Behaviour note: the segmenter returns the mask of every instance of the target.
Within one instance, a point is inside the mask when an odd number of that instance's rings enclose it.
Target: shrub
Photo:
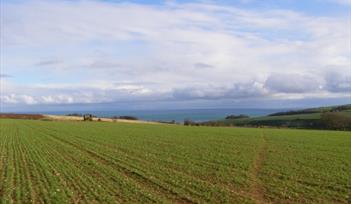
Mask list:
[[[113,119],[118,119],[133,120],[138,120],[138,118],[133,116],[114,116],[110,118]]]
[[[68,113],[70,114],[66,114],[66,116],[73,116],[82,117],[82,114],[78,113]]]
[[[83,119],[85,121],[93,121],[93,117],[95,117],[91,114],[84,114]]]
[[[279,112],[267,115],[270,116],[278,116],[291,115],[306,114],[318,113],[319,111],[320,110],[312,109],[306,109],[302,110],[291,111],[283,112]]]
[[[120,116],[119,119],[132,120],[138,120],[138,118],[133,116]]]
[[[344,106],[339,106],[331,109],[330,111],[332,112],[336,112],[343,111],[351,109],[351,105],[342,105]]]
[[[249,118],[249,116],[247,115],[241,114],[239,115],[230,115],[225,118],[226,119],[236,119],[245,118]]]
[[[321,121],[324,126],[328,129],[339,130],[351,130],[351,117],[340,113],[332,112],[328,112],[321,114]]]
[[[197,124],[195,122],[189,119],[185,119],[184,121],[184,125],[187,126],[191,126]]]

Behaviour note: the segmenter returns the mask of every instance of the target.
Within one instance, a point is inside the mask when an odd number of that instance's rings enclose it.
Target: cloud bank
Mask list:
[[[1,8],[1,76],[17,76],[15,77],[1,77],[1,95],[0,99],[2,104],[65,104],[88,103],[109,103],[125,101],[180,101],[203,100],[276,100],[318,98],[350,98],[350,80],[351,76],[350,59],[350,18],[343,16],[314,16],[295,11],[279,9],[258,10],[211,3],[179,3],[173,2],[157,5],[150,5],[130,3],[112,3],[95,1],[21,1],[16,3],[5,3]]]

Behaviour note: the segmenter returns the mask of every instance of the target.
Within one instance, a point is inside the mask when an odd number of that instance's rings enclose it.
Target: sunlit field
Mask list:
[[[351,136],[349,132],[253,128],[188,127],[176,125],[159,125],[92,122],[62,122],[0,119],[0,203],[236,203],[350,203],[351,179]]]

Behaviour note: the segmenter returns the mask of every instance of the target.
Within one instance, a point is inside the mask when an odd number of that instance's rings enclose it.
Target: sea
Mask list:
[[[150,121],[171,121],[182,122],[186,119],[198,122],[223,119],[229,115],[236,115],[243,114],[247,115],[251,117],[259,116],[263,116],[274,113],[283,111],[287,111],[289,109],[184,109],[180,110],[117,110],[95,111],[55,111],[39,112],[42,114],[65,115],[74,113],[83,114],[89,113],[99,117],[127,116],[133,116],[138,118],[138,119]],[[32,113],[38,113],[36,112],[29,112]]]

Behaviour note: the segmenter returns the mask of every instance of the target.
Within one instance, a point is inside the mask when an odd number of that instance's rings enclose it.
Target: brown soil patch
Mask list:
[[[38,114],[20,114],[4,113],[0,113],[0,118],[17,119],[34,119],[32,120],[43,119],[44,117],[45,116]]]

